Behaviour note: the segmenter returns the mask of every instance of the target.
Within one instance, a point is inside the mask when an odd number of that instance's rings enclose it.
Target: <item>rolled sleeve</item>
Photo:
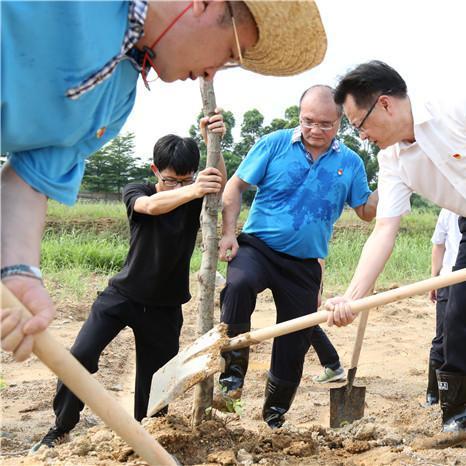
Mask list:
[[[13,153],[9,159],[10,163],[17,174],[21,178],[34,189],[42,193],[48,197],[64,204],[73,205],[76,201],[85,168],[85,159],[79,156],[78,151],[74,148],[61,148],[49,147],[47,148]]]
[[[245,182],[252,185],[258,186],[266,173],[270,155],[271,155],[267,137],[260,140],[251,148],[246,157],[242,162],[236,172],[235,175]]]
[[[448,232],[448,226],[444,214],[446,210],[442,210],[438,218],[433,235],[431,239],[431,242],[436,245],[441,245],[446,243]]]

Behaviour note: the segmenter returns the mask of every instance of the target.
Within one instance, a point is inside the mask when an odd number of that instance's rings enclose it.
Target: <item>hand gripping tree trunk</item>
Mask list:
[[[215,278],[218,256],[218,244],[217,229],[218,209],[220,198],[219,194],[208,194],[204,198],[201,216],[202,242],[202,257],[200,270],[198,276],[200,291],[198,318],[198,335],[202,335],[213,327]],[[193,427],[198,425],[205,419],[210,418],[211,414],[209,410],[212,406],[213,392],[213,375],[206,380],[198,384],[195,388],[192,421]],[[207,81],[201,78],[200,83],[204,115],[209,116],[214,114],[216,106],[215,95],[212,81]],[[207,157],[206,167],[217,166],[220,158],[220,144],[221,138],[220,134],[208,132]]]

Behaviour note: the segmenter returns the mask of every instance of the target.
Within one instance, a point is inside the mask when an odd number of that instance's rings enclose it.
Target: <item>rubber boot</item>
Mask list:
[[[231,412],[231,400],[237,400],[241,398],[242,390],[249,363],[249,347],[240,349],[221,353],[221,355],[225,361],[225,368],[219,377],[220,393],[216,396],[214,396],[213,407],[222,411]],[[250,330],[250,325],[241,324],[228,327],[227,335],[231,338]]]
[[[275,377],[269,373],[265,390],[265,399],[262,414],[264,420],[268,425],[272,429],[280,428],[283,424],[285,420],[284,415],[289,409],[294,399],[299,384],[294,384],[289,382],[283,381]]]
[[[440,403],[442,411],[442,416],[443,432],[455,432],[466,431],[466,374],[459,373],[445,372],[438,370],[437,375]]]
[[[436,372],[442,364],[434,360],[429,360],[428,377],[428,384],[426,394],[426,401],[424,407],[431,406],[439,402],[439,396],[437,376]]]
[[[241,397],[242,388],[244,384],[244,381],[248,366],[249,358],[249,347],[222,353],[222,356],[225,361],[225,368],[224,372],[220,374],[219,381],[222,392],[231,398],[237,399]]]
[[[219,383],[223,394],[227,394],[231,398],[240,398],[245,376],[248,368],[249,358],[249,347],[221,353],[221,355],[225,361],[225,367],[219,378]],[[229,324],[227,332],[228,337],[232,338],[250,330],[250,324]]]

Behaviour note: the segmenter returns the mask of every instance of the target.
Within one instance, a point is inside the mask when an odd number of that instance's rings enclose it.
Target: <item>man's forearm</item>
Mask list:
[[[192,184],[178,189],[159,192],[150,196],[145,196],[137,199],[135,205],[135,211],[149,215],[161,215],[172,211],[178,207],[191,201],[197,198]]]
[[[376,224],[376,226],[366,242],[363,249],[359,262],[352,280],[344,296],[352,300],[362,298],[371,292],[379,275],[382,271],[392,252],[394,245],[399,225],[399,221],[389,225],[381,226]]]
[[[356,210],[359,217],[363,220],[369,222],[373,220],[376,216],[377,207],[378,201],[378,192],[376,189],[368,198],[366,204],[362,205],[360,211]]]
[[[26,264],[38,267],[40,263],[40,247],[47,209],[47,200],[46,196],[34,190],[15,173],[11,166],[7,163],[1,170],[1,183],[2,193],[1,200],[2,214],[1,237],[1,266],[4,267],[9,265]]]
[[[434,244],[432,248],[431,261],[431,274],[434,278],[439,275],[441,270],[444,256],[446,248],[444,244],[438,245],[440,244]]]
[[[222,236],[232,235],[236,235],[236,227],[238,218],[241,210],[242,196],[242,192],[238,189],[236,187],[232,187],[227,184],[223,196],[222,200],[223,204],[222,211]]]

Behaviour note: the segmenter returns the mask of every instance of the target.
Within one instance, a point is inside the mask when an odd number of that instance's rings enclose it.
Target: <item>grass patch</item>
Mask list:
[[[59,300],[67,294],[78,301],[90,296],[95,297],[95,291],[104,287],[109,277],[119,271],[123,265],[128,249],[127,219],[123,204],[89,203],[78,203],[75,207],[69,208],[50,201],[48,221],[54,221],[57,226],[46,230],[42,244],[42,269],[47,280],[56,285]],[[430,276],[430,265],[431,237],[437,217],[436,211],[416,211],[402,219],[401,228],[394,251],[377,283],[378,288],[390,287],[395,284],[399,285],[424,279]],[[363,246],[373,227],[374,221],[371,225],[361,221],[352,210],[345,210],[336,225],[334,235],[331,242],[326,265],[325,284],[326,294],[340,293],[346,289],[354,272]],[[201,249],[196,247],[192,257],[190,270],[193,273],[199,270],[201,262]],[[217,268],[222,274],[226,275],[226,263],[220,261]],[[119,223],[119,228],[107,228],[109,219]],[[248,210],[244,209],[240,216],[240,224],[247,218]]]
[[[417,281],[430,277],[431,238],[437,218],[436,212],[431,211],[415,211],[410,215],[403,217],[394,250],[377,282],[377,288],[385,288]],[[367,238],[371,233],[374,223],[368,224],[360,220],[353,211],[345,211],[336,225],[336,230],[330,244],[329,253],[326,263],[325,283],[326,289],[330,288],[335,293],[344,291],[349,284],[357,265],[363,247]]]
[[[49,199],[47,216],[48,220],[55,220],[57,219],[63,222],[77,220],[81,221],[86,220],[95,220],[103,218],[110,218],[126,220],[125,206],[121,202],[115,203],[93,202],[78,202],[73,206],[69,207]]]
[[[42,255],[41,264],[42,268],[48,272],[80,268],[106,273],[112,273],[120,269],[122,266],[128,250],[128,242],[124,240],[119,235],[111,234],[92,234],[87,232],[81,233],[75,231],[58,235],[51,233],[46,234],[42,243]]]

